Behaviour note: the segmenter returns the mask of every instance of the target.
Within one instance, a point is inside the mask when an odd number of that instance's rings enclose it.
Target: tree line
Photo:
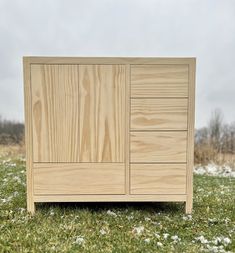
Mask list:
[[[210,161],[217,161],[218,159],[223,160],[224,156],[229,154],[231,155],[235,154],[235,122],[229,123],[225,123],[222,111],[219,109],[215,109],[212,113],[209,121],[207,126],[196,130],[195,133],[195,162],[200,163],[206,163]]]
[[[24,140],[24,124],[16,121],[9,120],[3,119],[0,115],[0,144],[6,145],[15,144],[22,144],[22,143]]]

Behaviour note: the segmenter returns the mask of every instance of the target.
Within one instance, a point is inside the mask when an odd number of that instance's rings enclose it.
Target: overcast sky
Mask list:
[[[22,56],[32,55],[49,56],[145,56],[188,57],[193,56],[197,57],[196,104],[196,128],[207,124],[211,111],[215,108],[222,108],[226,122],[235,121],[235,0],[95,0],[40,0],[36,1],[28,0],[0,0],[0,113],[4,118],[24,121],[23,93]]]

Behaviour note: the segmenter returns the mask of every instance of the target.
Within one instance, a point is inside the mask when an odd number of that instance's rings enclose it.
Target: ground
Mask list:
[[[184,203],[117,203],[81,204],[77,203],[57,204],[38,204],[36,214],[32,217],[26,212],[25,160],[23,156],[17,156],[7,153],[0,154],[0,252],[110,252],[137,252],[141,253],[148,252],[181,252],[235,252],[235,178],[200,175],[194,175],[194,210],[192,215],[184,215]]]

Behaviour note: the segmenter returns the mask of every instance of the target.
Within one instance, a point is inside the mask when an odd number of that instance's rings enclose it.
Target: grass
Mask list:
[[[35,216],[31,217],[26,211],[25,161],[21,158],[17,158],[13,156],[9,158],[3,156],[0,160],[0,252],[129,252],[181,252],[235,252],[235,179],[203,176],[194,176],[194,211],[192,215],[184,215],[184,205],[180,203],[98,203],[83,204],[79,203],[49,204],[38,204]]]

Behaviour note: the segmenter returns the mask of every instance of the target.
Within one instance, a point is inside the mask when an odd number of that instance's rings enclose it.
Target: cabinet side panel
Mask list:
[[[126,106],[125,110],[126,116],[126,127],[125,146],[125,175],[126,191],[125,191],[127,196],[128,195],[130,194],[130,106],[131,101],[130,96],[130,66],[128,63],[126,66],[126,83],[125,85],[126,89],[125,96],[126,102],[125,100]]]
[[[196,63],[195,59],[192,59],[189,65],[189,89],[188,110],[188,133],[187,154],[187,194],[186,209],[186,213],[191,213],[193,204],[193,176],[194,156],[194,138],[195,106],[195,73]]]
[[[125,65],[79,65],[79,81],[80,89],[79,93],[80,127],[80,162],[124,162],[125,124],[125,93],[126,73],[126,69]]]
[[[78,65],[31,65],[32,98],[33,128],[33,142],[34,162],[78,162],[79,132],[79,121],[78,98],[79,85],[78,80]]]
[[[32,147],[33,147],[32,127],[31,100],[31,93],[30,72],[30,63],[28,59],[24,57],[23,61],[24,75],[24,96],[25,118],[25,134],[26,156],[26,166],[27,188],[27,208],[29,212],[34,213],[35,209],[33,197],[33,181],[32,177],[33,151]]]

